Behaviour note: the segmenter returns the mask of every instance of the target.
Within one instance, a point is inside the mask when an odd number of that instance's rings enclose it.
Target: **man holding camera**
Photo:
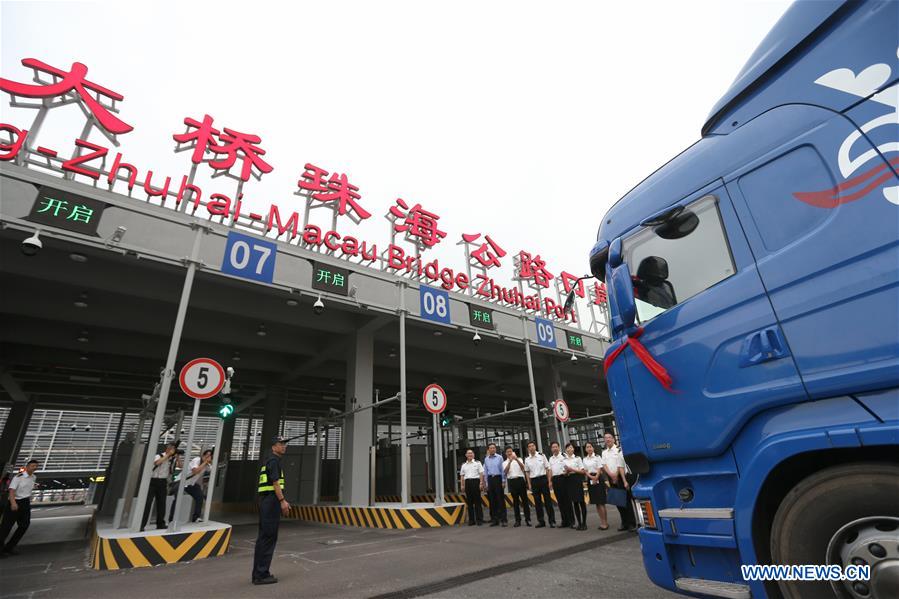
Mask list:
[[[202,456],[193,457],[189,464],[189,469],[186,473],[187,478],[185,482],[185,493],[191,496],[194,503],[190,522],[195,522],[199,519],[203,503],[204,497],[202,487],[203,479],[211,464],[213,453],[213,449],[208,449],[203,452]],[[170,522],[174,520],[177,500],[177,496],[170,509],[169,518]]]
[[[172,441],[167,444],[162,454],[156,454],[149,484],[149,489],[144,511],[140,531],[144,531],[150,514],[151,500],[155,503],[157,529],[166,529],[165,514],[165,507],[169,481],[171,474],[172,463],[176,457],[178,442]]]

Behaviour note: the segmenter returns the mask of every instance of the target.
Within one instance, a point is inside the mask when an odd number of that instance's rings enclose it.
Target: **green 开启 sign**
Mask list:
[[[566,332],[566,338],[569,349],[578,350],[584,350],[584,344],[583,339],[581,335],[569,332]]]
[[[469,310],[470,322],[473,326],[484,329],[495,330],[494,317],[493,310],[479,306],[469,304]]]
[[[334,293],[346,296],[348,295],[348,282],[349,270],[322,263],[314,263],[312,278],[312,285],[313,289]]]

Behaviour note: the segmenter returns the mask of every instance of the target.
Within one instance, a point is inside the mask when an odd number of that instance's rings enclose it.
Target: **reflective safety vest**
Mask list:
[[[258,486],[258,494],[274,492],[274,483],[269,481],[265,465],[263,465],[260,470]],[[283,476],[283,470],[281,473],[281,477],[278,482],[283,492],[285,486],[285,480]]]

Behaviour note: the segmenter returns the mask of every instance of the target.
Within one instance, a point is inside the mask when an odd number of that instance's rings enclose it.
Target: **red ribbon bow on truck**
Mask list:
[[[642,363],[667,391],[672,392],[676,392],[673,388],[673,380],[666,369],[659,363],[638,339],[642,335],[644,330],[642,327],[638,327],[631,333],[615,348],[607,355],[604,361],[604,375],[619,355],[629,346],[633,351]]]

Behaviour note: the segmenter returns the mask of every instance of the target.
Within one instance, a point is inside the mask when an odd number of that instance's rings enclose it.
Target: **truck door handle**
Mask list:
[[[740,353],[739,362],[739,367],[746,367],[781,358],[789,355],[786,343],[779,326],[773,326],[751,333],[744,339]]]

